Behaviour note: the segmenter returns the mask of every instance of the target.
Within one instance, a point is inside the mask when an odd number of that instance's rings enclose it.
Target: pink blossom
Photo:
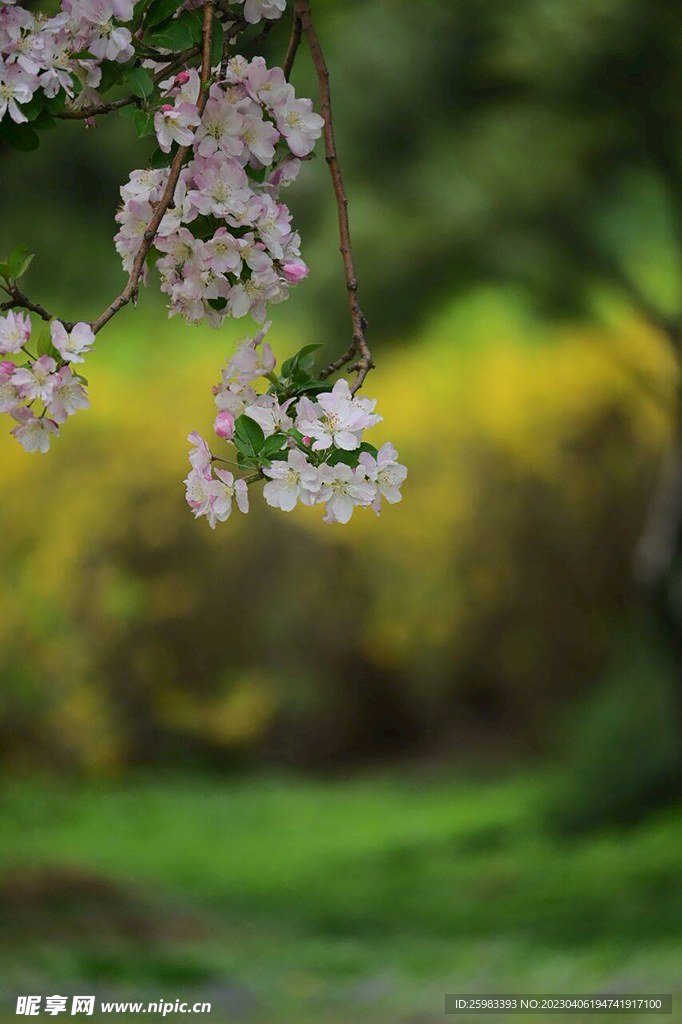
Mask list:
[[[200,119],[196,107],[188,103],[180,103],[179,106],[164,105],[154,116],[154,125],[158,143],[162,151],[166,153],[170,152],[171,147],[174,141],[183,146],[189,146],[194,141],[194,132],[192,128],[199,125]]]
[[[18,105],[29,102],[38,86],[37,76],[29,74],[17,64],[4,65],[0,59],[0,121],[7,111],[11,119],[17,123],[26,122],[28,119]]]
[[[353,398],[350,393],[348,382],[343,378],[336,382],[331,392],[320,394],[316,403],[299,403],[299,412],[297,422],[298,429],[314,439],[313,450],[320,451],[332,446],[351,451],[359,448],[363,430],[376,424],[382,418],[371,413],[377,403]]]
[[[280,106],[293,96],[294,92],[293,87],[286,81],[283,70],[279,67],[268,68],[263,56],[256,56],[251,61],[243,77],[249,95],[255,100],[271,109]]]
[[[246,408],[244,413],[260,425],[266,437],[278,432],[285,432],[293,428],[293,421],[287,412],[292,400],[287,401],[280,405],[275,395],[258,396],[257,400]]]
[[[213,457],[208,444],[198,432],[194,431],[188,435],[188,439],[192,444],[189,455],[190,463],[195,470],[202,472],[206,471],[211,465]]]
[[[5,361],[0,364],[0,412],[10,412],[20,404],[21,398],[18,389],[12,382],[12,377],[16,369],[15,364],[10,361]]]
[[[246,0],[244,7],[244,17],[247,22],[254,24],[261,20],[261,18],[274,19],[280,18],[286,7],[286,0]]]
[[[320,484],[319,501],[326,503],[326,521],[345,524],[350,520],[355,506],[369,506],[375,498],[375,486],[366,479],[364,468],[354,469],[342,463],[332,466],[324,464],[319,469]]]
[[[75,363],[84,362],[83,355],[90,351],[95,341],[95,336],[90,325],[84,322],[78,322],[69,333],[61,322],[56,320],[51,322],[51,333],[52,343],[66,362]]]
[[[269,320],[264,326],[261,331],[252,338],[244,338],[239,344],[234,354],[228,362],[223,373],[223,379],[226,384],[234,382],[241,384],[247,384],[268,373],[272,372],[276,364],[275,356],[269,344],[263,340],[271,325]]]
[[[241,135],[244,119],[241,114],[227,99],[223,90],[214,86],[211,90],[204,112],[201,124],[196,134],[195,147],[200,156],[205,157],[221,152],[228,156],[240,157],[245,147]]]
[[[55,422],[62,423],[70,416],[74,414],[80,409],[89,408],[89,402],[86,388],[82,381],[75,377],[69,367],[63,367],[53,376],[53,387],[47,408],[47,412]]]
[[[247,154],[247,160],[249,154],[261,164],[266,166],[272,163],[275,153],[275,146],[281,134],[270,122],[263,119],[259,111],[257,115],[247,115],[242,118],[242,124],[240,134],[240,138]]]
[[[188,197],[201,215],[211,214],[217,217],[225,217],[231,221],[236,218],[236,224],[246,212],[246,205],[251,195],[246,174],[241,166],[232,158],[219,161],[212,158],[206,160],[194,176],[195,189],[188,192]]]
[[[10,310],[5,317],[0,317],[0,354],[19,353],[30,338],[31,332],[31,322],[29,316],[22,313],[18,313]]]
[[[318,470],[308,462],[305,455],[298,448],[289,452],[286,462],[282,460],[273,461],[271,466],[263,468],[263,474],[270,478],[263,488],[263,495],[267,503],[284,511],[292,511],[299,500],[307,506],[315,503],[321,484]]]
[[[50,435],[59,436],[59,427],[55,422],[45,416],[37,417],[29,408],[23,407],[12,411],[11,415],[18,422],[18,426],[12,429],[10,433],[17,439],[26,451],[37,451],[44,453],[50,449]]]
[[[226,410],[218,413],[214,423],[214,431],[219,438],[230,440],[234,435],[234,424],[235,420],[233,414]]]
[[[12,376],[11,381],[19,390],[22,399],[30,401],[37,399],[46,403],[50,400],[55,384],[55,373],[57,365],[54,359],[48,356],[44,355],[27,366],[18,368]]]
[[[359,460],[365,471],[367,476],[376,486],[376,496],[371,506],[378,516],[380,510],[382,496],[390,505],[401,501],[400,487],[405,480],[408,472],[406,467],[398,463],[398,452],[390,442],[386,442],[378,451],[376,458],[366,451],[362,453]]]
[[[238,240],[224,228],[218,228],[212,239],[205,243],[203,252],[206,265],[210,270],[217,274],[233,273],[239,275],[242,268],[242,259]]]
[[[300,158],[308,156],[312,152],[316,140],[320,137],[324,123],[324,119],[313,111],[312,102],[309,98],[291,99],[287,104],[276,111],[276,121],[278,129],[285,138],[293,155]]]
[[[304,279],[309,275],[309,269],[305,263],[300,259],[296,258],[291,258],[282,263],[280,270],[289,283],[295,284]]]

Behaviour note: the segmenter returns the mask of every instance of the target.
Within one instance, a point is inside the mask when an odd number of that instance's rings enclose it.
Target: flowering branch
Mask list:
[[[106,114],[137,102],[139,97],[132,95],[105,103],[95,104],[79,110],[66,110],[55,113],[56,118],[68,120],[84,120],[94,116]],[[186,66],[189,61],[202,52],[202,48],[198,46],[193,46],[166,64],[152,79],[154,85],[158,85],[159,82],[179,68]]]
[[[329,73],[320,42],[313,24],[309,0],[295,0],[294,17],[294,32],[290,46],[292,65],[296,54],[297,44],[295,36],[297,22],[306,36],[318,78],[322,115],[324,122],[323,132],[326,157],[332,179],[338,210],[340,244],[353,328],[353,337],[350,347],[341,357],[331,363],[320,375],[323,379],[340,369],[358,355],[359,359],[348,368],[357,374],[351,389],[352,394],[356,393],[362,385],[368,373],[375,365],[365,336],[367,320],[360,307],[358,296],[358,284],[355,269],[348,216],[348,202],[336,148],[332,118]]]
[[[275,355],[264,339],[270,324],[238,346],[213,393],[218,411],[214,425],[216,437],[233,445],[224,458],[193,432],[186,497],[195,516],[205,516],[212,527],[229,517],[234,502],[243,513],[249,510],[248,486],[262,480],[266,503],[289,512],[298,504],[325,506],[324,521],[347,523],[356,507],[374,509],[401,501],[400,486],[408,474],[391,443],[378,449],[364,439],[365,431],[380,421],[375,401],[355,396],[374,363],[365,337],[367,322],[360,307],[344,185],[334,139],[328,71],[307,0],[294,0],[293,26],[283,66],[269,68],[262,57],[231,56],[232,43],[246,27],[267,21],[253,42],[262,43],[286,8],[286,0],[203,0],[200,18],[193,0],[117,0],[62,0],[63,11],[55,19],[39,19],[16,5],[0,5],[0,134],[19,148],[36,148],[37,132],[54,124],[53,117],[85,120],[117,110],[129,117],[141,138],[155,131],[158,147],[147,167],[132,171],[121,192],[114,243],[127,273],[126,285],[94,322],[66,323],[29,299],[17,285],[34,256],[25,245],[16,247],[0,265],[0,284],[10,299],[0,307],[0,408],[17,422],[11,432],[27,451],[47,451],[69,416],[88,406],[87,379],[78,372],[98,333],[125,305],[135,301],[149,261],[158,269],[161,289],[169,298],[169,315],[220,327],[226,318],[249,315],[262,324],[270,304],[283,301],[309,271],[301,256],[300,237],[279,192],[294,180],[322,134],[338,210],[340,246],[353,329],[349,350],[316,375],[314,354],[322,344],[305,345],[276,371]],[[298,97],[289,79],[304,35],[316,69],[323,117],[314,111],[311,99]],[[131,94],[109,102],[99,97],[117,83],[127,85]],[[356,377],[327,382],[327,377],[344,368]],[[34,331],[26,312],[46,322]],[[243,14],[234,17],[234,4],[243,3]],[[201,54],[200,71],[190,63]],[[227,465],[244,474],[237,480]]]
[[[137,297],[140,279],[147,255],[154,241],[159,226],[172,200],[182,166],[191,146],[179,146],[171,164],[167,184],[150,221],[143,235],[143,239],[132,266],[126,286],[123,290],[91,325],[94,334],[98,333],[105,324],[122,308]],[[207,99],[207,85],[211,70],[210,65],[214,3],[210,0],[204,4],[202,62],[200,89],[197,105],[199,121],[203,113]]]

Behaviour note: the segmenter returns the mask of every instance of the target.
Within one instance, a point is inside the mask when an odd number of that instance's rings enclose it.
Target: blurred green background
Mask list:
[[[681,754],[682,648],[679,353],[682,321],[682,12],[667,0],[319,0],[314,6],[332,75],[338,139],[349,194],[361,293],[378,367],[366,385],[385,418],[375,435],[395,442],[410,472],[402,504],[339,528],[325,527],[314,508],[285,516],[253,500],[253,512],[211,531],[189,514],[182,497],[189,429],[210,433],[213,385],[246,320],[217,333],[168,320],[156,285],[104,330],[88,363],[92,409],[75,417],[47,457],[27,456],[9,436],[0,437],[0,1015],[13,1016],[17,994],[89,993],[108,998],[208,998],[219,1021],[339,1024],[442,1021],[444,992],[672,992],[682,995]],[[30,295],[71,320],[93,318],[119,289],[123,278],[112,241],[119,186],[151,148],[131,138],[130,122],[113,115],[91,130],[66,121],[34,155],[1,149],[0,250],[25,242],[39,253],[25,282]],[[273,315],[273,343],[281,358],[312,340],[340,351],[349,333],[328,172],[318,158],[288,193],[312,274]],[[266,40],[268,60],[282,60],[289,26],[280,22]],[[303,50],[293,76],[300,93],[314,95],[313,71]]]

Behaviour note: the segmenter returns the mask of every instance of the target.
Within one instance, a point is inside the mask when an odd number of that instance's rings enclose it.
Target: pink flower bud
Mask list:
[[[0,362],[0,373],[4,374],[9,375],[13,374],[16,369],[16,365],[12,361],[7,360]]]
[[[293,284],[297,283],[308,276],[309,272],[309,268],[300,260],[291,260],[282,264],[281,271],[286,280]]]
[[[171,104],[166,104],[162,105],[161,110],[165,113],[174,109],[174,106]]]
[[[175,84],[180,86],[183,85],[189,81],[190,76],[188,71],[181,71],[176,75],[175,80]]]
[[[217,416],[214,423],[214,429],[217,436],[228,440],[232,438],[234,434],[234,415],[228,411],[222,411]]]
[[[308,446],[312,443],[312,439],[308,436],[306,435],[302,437],[303,445],[304,443],[307,447]]]

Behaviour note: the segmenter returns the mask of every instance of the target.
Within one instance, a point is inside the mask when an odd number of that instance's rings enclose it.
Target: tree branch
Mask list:
[[[309,0],[295,0],[294,14],[295,20],[290,46],[292,64],[298,45],[295,41],[295,25],[298,20],[309,45],[318,80],[321,104],[321,111],[324,121],[324,138],[326,161],[330,170],[338,211],[340,245],[353,328],[353,339],[347,352],[328,366],[321,374],[322,379],[329,376],[351,361],[356,355],[360,358],[348,368],[357,374],[351,388],[353,394],[360,388],[374,364],[365,336],[367,321],[359,305],[357,280],[352,249],[348,216],[348,203],[336,149],[332,119],[329,74],[320,42],[313,24]]]
[[[302,36],[302,23],[297,11],[294,10],[291,33],[284,61],[282,66],[285,78],[288,81],[290,77]]]
[[[230,25],[225,32],[224,38],[222,59],[220,64],[219,79],[224,80],[227,74],[227,67],[230,57],[230,47],[237,37],[248,25],[245,19],[239,15]]]
[[[172,200],[183,163],[191,146],[180,146],[177,151],[170,166],[169,176],[163,194],[143,235],[140,247],[135,257],[125,288],[91,325],[94,333],[98,333],[120,309],[136,298],[139,288],[139,280],[143,272],[145,261],[156,235],[159,226]],[[212,24],[214,4],[211,0],[204,4],[201,84],[197,106],[200,119],[203,114],[208,94],[206,89],[211,69],[211,56]]]
[[[35,314],[45,321],[48,322],[55,318],[41,304],[31,302],[26,295],[20,290],[16,284],[10,283],[2,286],[10,297],[10,300],[0,304],[0,312],[4,312],[16,308],[23,308]],[[73,324],[65,321],[61,321],[68,331],[72,329]]]
[[[111,101],[93,105],[79,110],[66,110],[52,115],[57,118],[71,120],[83,120],[94,116],[106,114],[139,101],[137,96],[128,96]],[[154,85],[158,84],[161,80],[178,68],[186,64],[188,60],[201,53],[201,47],[193,46],[166,64],[153,78]]]
[[[95,104],[91,106],[77,110],[65,110],[54,114],[53,116],[59,119],[70,120],[84,120],[90,117],[102,114],[106,114],[136,102],[137,97],[133,96],[129,96],[105,103]]]

